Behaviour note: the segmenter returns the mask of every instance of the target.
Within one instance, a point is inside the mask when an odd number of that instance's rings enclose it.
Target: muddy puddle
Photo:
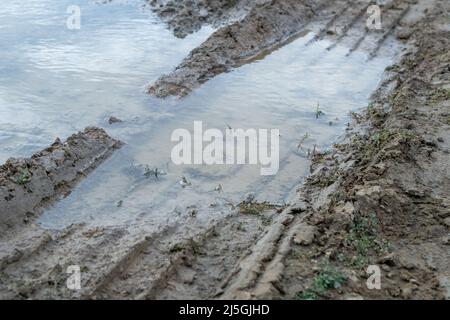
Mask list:
[[[213,30],[207,27],[183,39],[177,39],[148,11],[142,9],[140,0],[100,5],[89,1],[81,1],[83,13],[81,30],[71,31],[64,28],[68,1],[11,1],[0,12],[1,20],[8,12],[8,27],[1,28],[0,121],[0,158],[2,162],[10,156],[27,156],[49,144],[57,136],[64,137],[89,125],[103,126],[112,136],[126,142],[125,146],[81,183],[71,194],[44,213],[38,222],[45,228],[62,228],[76,222],[97,225],[144,224],[158,227],[191,217],[201,222],[222,216],[251,193],[257,200],[283,204],[309,171],[308,154],[328,148],[343,134],[350,119],[349,112],[366,106],[370,93],[375,89],[390,58],[381,56],[370,60],[364,52],[355,52],[348,56],[348,48],[339,46],[326,50],[332,44],[326,40],[310,42],[314,33],[306,33],[294,41],[259,60],[212,79],[184,99],[157,100],[142,93],[144,85],[175,67],[188,52],[204,41]],[[176,166],[171,161],[171,152],[174,145],[170,138],[173,130],[181,128],[193,131],[194,121],[202,121],[205,129],[214,128],[225,131],[227,127],[246,129],[280,129],[280,166],[278,174],[271,176],[260,176],[260,165]],[[120,118],[122,122],[108,125],[109,116]],[[150,171],[156,169],[163,173],[155,177]],[[179,184],[183,176],[189,185]],[[19,5],[26,14],[17,13]]]
[[[148,82],[171,70],[194,48],[204,41],[213,30],[206,27],[185,39],[177,39],[151,12],[143,7],[144,0],[117,1],[103,4],[99,1],[87,0],[74,1],[66,0],[33,0],[27,1],[9,0],[0,7],[0,163],[12,156],[28,156],[48,146],[58,137],[62,139],[90,125],[104,127],[113,134],[127,136],[127,128],[116,130],[106,127],[111,114],[131,123],[144,122],[148,125],[162,115],[153,113],[149,107],[154,104],[143,92]],[[81,30],[68,30],[65,22],[71,15],[66,9],[75,4],[81,9]]]

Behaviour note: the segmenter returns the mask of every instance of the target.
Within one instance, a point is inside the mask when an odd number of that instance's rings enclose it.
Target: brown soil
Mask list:
[[[0,298],[30,299],[34,298],[131,299],[204,298],[365,299],[441,299],[450,297],[450,238],[450,192],[449,129],[450,67],[448,19],[449,3],[444,0],[429,1],[395,0],[384,5],[386,28],[379,32],[366,31],[364,16],[368,1],[273,0],[224,2],[226,1],[151,1],[150,4],[179,36],[184,36],[205,24],[221,26],[206,42],[192,52],[173,73],[162,77],[149,90],[157,96],[184,95],[216,75],[267,53],[304,31],[315,30],[317,35],[313,41],[327,37],[334,44],[346,45],[351,51],[365,49],[372,57],[394,46],[404,48],[397,62],[386,70],[385,80],[374,93],[369,106],[354,116],[354,123],[349,126],[345,140],[326,153],[313,155],[310,176],[287,209],[249,201],[231,205],[226,216],[203,228],[193,215],[185,212],[181,222],[156,231],[138,222],[126,227],[94,228],[83,225],[74,225],[62,231],[45,230],[33,224],[33,218],[26,215],[67,189],[56,186],[70,184],[95,166],[119,144],[98,129],[90,129],[27,160],[11,160],[0,170],[1,219],[12,226],[28,221],[26,227],[15,230],[3,227],[0,234]],[[72,291],[66,288],[66,268],[74,263],[82,267],[82,290]],[[366,285],[368,264],[379,266],[382,273],[381,290],[369,290]],[[14,206],[5,211],[5,205]]]
[[[29,222],[41,212],[43,208],[59,197],[67,196],[74,185],[107,158],[113,151],[121,146],[120,142],[108,136],[104,130],[90,126],[82,132],[73,135],[63,143],[58,139],[48,148],[35,154],[30,159],[10,159],[0,167],[0,233],[4,233],[9,229]]]
[[[380,32],[368,32],[365,26],[368,6],[373,3],[368,0],[353,1],[345,0],[328,1],[324,0],[272,0],[246,1],[240,0],[231,5],[224,6],[221,1],[216,2],[192,1],[178,1],[176,5],[171,2],[161,6],[158,1],[149,1],[160,16],[164,17],[177,35],[177,30],[186,30],[190,32],[204,24],[211,24],[219,27],[204,43],[192,51],[171,73],[162,76],[148,88],[148,93],[160,98],[171,96],[182,97],[217,75],[231,70],[242,65],[263,57],[272,51],[282,46],[308,31],[312,30],[318,33],[314,40],[328,37],[335,41],[334,46],[342,42],[349,43],[351,50],[366,49],[374,56],[383,48],[390,36],[394,31],[406,38],[410,29],[408,25],[415,24],[424,14],[425,1],[410,1],[392,0],[381,6],[383,13],[383,22],[387,27]],[[202,10],[207,13],[204,18],[199,19],[198,14]],[[204,10],[205,5],[208,9]]]
[[[183,96],[188,94],[195,88],[217,75],[249,61],[266,50],[278,45],[303,28],[306,23],[314,18],[314,12],[328,2],[324,0],[310,1],[272,0],[274,1],[257,1],[243,18],[220,28],[199,47],[193,50],[187,58],[170,74],[162,77],[147,89],[149,93],[158,97],[177,96]]]
[[[278,249],[269,260],[260,260],[266,267],[256,266],[253,271],[259,273],[258,280],[241,281],[228,297],[323,299],[448,299],[450,295],[450,235],[450,167],[449,150],[450,124],[448,114],[450,91],[450,57],[448,53],[450,33],[444,29],[448,19],[442,12],[448,12],[448,4],[439,3],[414,27],[410,41],[411,49],[403,55],[400,62],[387,69],[388,77],[374,94],[370,106],[360,114],[355,114],[355,123],[348,131],[347,139],[328,153],[316,155],[311,168],[312,173],[299,193],[298,208],[294,205],[290,212],[295,217],[289,227],[285,227],[282,237],[273,243],[278,243]],[[366,269],[370,264],[381,268],[381,289],[368,289],[366,282],[369,276]]]

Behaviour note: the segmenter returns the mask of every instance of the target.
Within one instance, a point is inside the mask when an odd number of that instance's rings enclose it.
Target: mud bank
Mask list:
[[[172,30],[175,36],[182,38],[201,29],[205,25],[211,25],[215,27],[219,27],[223,24],[228,23],[241,17],[258,1],[244,0],[233,0],[235,1],[223,0],[210,1],[204,0],[177,1],[157,0],[148,0],[148,5],[162,20],[166,22],[170,30]]]
[[[348,299],[450,299],[450,241],[449,237],[450,225],[450,160],[449,151],[450,124],[449,120],[450,94],[450,68],[448,18],[445,13],[449,10],[448,3],[438,2],[414,28],[409,41],[411,49],[404,53],[399,62],[387,69],[387,78],[373,95],[371,104],[359,114],[354,114],[355,122],[349,129],[344,143],[335,145],[332,151],[314,156],[311,168],[312,174],[299,192],[297,203],[283,213],[288,224],[278,226],[278,236],[267,239],[257,246],[267,246],[270,258],[254,257],[246,266],[252,265],[233,287],[227,298]],[[366,282],[370,275],[366,271],[370,264],[381,271],[381,287],[369,290]]]
[[[12,158],[0,167],[0,233],[4,233],[7,229],[29,223],[36,216],[41,212],[44,207],[61,197],[67,196],[74,185],[102,162],[116,149],[120,148],[122,143],[108,136],[104,130],[93,127],[88,127],[84,131],[73,135],[63,143],[58,139],[48,148],[35,154],[31,158],[23,159]]]
[[[253,7],[248,11],[242,19],[220,28],[200,46],[192,51],[178,67],[171,73],[162,77],[149,87],[148,92],[153,95],[161,98],[169,96],[184,96],[188,94],[194,89],[218,74],[228,71],[233,68],[250,61],[265,51],[278,45],[303,28],[307,22],[315,17],[315,12],[323,7],[328,1],[315,1],[305,0],[301,1],[281,0],[273,0],[269,1],[257,1],[253,3]]]
[[[313,41],[326,38],[333,42],[326,50],[330,50],[343,43],[349,47],[349,54],[357,50],[364,50],[369,52],[372,58],[388,47],[386,42],[392,42],[390,38],[394,33],[400,38],[407,39],[411,31],[409,25],[413,25],[425,14],[427,5],[432,7],[432,2],[391,0],[379,4],[383,14],[384,29],[376,32],[366,29],[367,9],[372,3],[368,0],[355,1],[343,0],[336,1],[310,0],[262,0],[260,1],[239,1],[228,4],[225,11],[219,3],[208,10],[202,8],[198,2],[189,10],[191,1],[179,1],[177,5],[168,4],[156,6],[160,16],[169,21],[169,26],[175,30],[195,30],[191,26],[207,23],[220,26],[202,45],[192,51],[171,73],[162,76],[148,88],[148,93],[160,98],[171,96],[182,97],[217,75],[226,72],[250,62],[260,59],[280,47],[311,31],[316,33]],[[199,16],[198,12],[204,12],[204,17]],[[216,16],[214,12],[221,13]]]

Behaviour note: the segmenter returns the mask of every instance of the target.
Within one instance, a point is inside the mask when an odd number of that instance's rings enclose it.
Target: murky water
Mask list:
[[[307,151],[326,149],[342,134],[349,119],[349,111],[365,107],[370,94],[376,87],[390,58],[380,57],[368,62],[365,53],[356,53],[346,58],[347,48],[337,47],[331,51],[324,50],[330,43],[321,41],[305,46],[313,35],[307,34],[263,59],[212,79],[185,99],[160,101],[144,94],[142,89],[145,84],[172,69],[193,48],[200,44],[213,31],[207,27],[183,40],[175,38],[150,12],[140,9],[141,1],[130,1],[126,4],[109,4],[101,5],[81,0],[82,30],[72,31],[65,29],[66,9],[73,1],[51,0],[35,0],[24,1],[8,0],[0,12],[0,161],[10,156],[26,156],[46,146],[58,136],[65,137],[89,125],[102,126],[112,135],[126,142],[126,146],[83,181],[70,196],[58,203],[39,219],[44,227],[56,228],[79,222],[107,225],[138,222],[161,224],[187,216],[194,209],[198,220],[219,216],[229,209],[227,204],[240,202],[247,193],[254,193],[259,201],[285,202],[309,170]],[[174,129],[183,128],[193,131],[193,121],[202,121],[204,128],[276,129],[280,130],[280,170],[275,176],[260,176],[260,165],[175,166],[171,161],[171,149],[176,144],[169,140]],[[162,170],[168,173],[157,178],[144,176],[145,166]],[[125,121],[111,126],[106,123],[109,116],[115,116]],[[192,184],[184,188],[178,183],[183,175]],[[317,104],[323,114],[317,117]]]
[[[187,53],[206,39],[212,30],[204,30],[184,40],[177,39],[147,10],[142,9],[143,0],[114,2],[102,5],[91,0],[5,0],[0,7],[0,145],[0,162],[4,162],[9,156],[27,156],[47,146],[58,136],[63,138],[89,125],[105,126],[110,115],[115,115],[133,123],[140,122],[150,123],[165,114],[150,108],[159,104],[142,93],[147,82],[157,79],[163,73],[169,71],[181,61]],[[79,5],[81,12],[81,30],[68,30],[65,21],[71,16],[66,11],[68,7],[75,4]],[[129,129],[121,128],[112,134],[126,136]]]

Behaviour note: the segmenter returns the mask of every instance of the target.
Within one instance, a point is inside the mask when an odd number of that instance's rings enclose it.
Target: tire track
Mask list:
[[[354,1],[349,1],[344,7],[343,9],[342,9],[330,19],[322,29],[310,40],[304,45],[307,46],[311,44],[316,41],[323,39],[330,27],[334,25],[339,18],[341,17],[355,4]]]
[[[167,280],[164,287],[159,290],[154,291],[146,298],[167,299],[193,299],[211,299],[221,294],[228,281],[234,277],[240,270],[240,262],[253,251],[254,246],[259,240],[269,227],[262,218],[270,219],[277,213],[268,210],[262,217],[252,215],[237,213],[223,220],[201,238],[197,250],[186,255],[176,271]]]
[[[329,52],[331,50],[340,43],[347,35],[350,29],[351,29],[363,18],[367,11],[367,9],[370,5],[371,4],[366,4],[358,11],[357,15],[353,17],[353,18],[349,23],[345,25],[339,36],[333,44],[326,48]]]
[[[411,8],[410,4],[406,4],[408,5],[403,9],[401,11],[397,18],[388,26],[387,30],[378,41],[375,48],[374,48],[370,54],[370,59],[374,58],[377,54],[386,40],[394,31],[397,27],[401,21],[410,10]]]

